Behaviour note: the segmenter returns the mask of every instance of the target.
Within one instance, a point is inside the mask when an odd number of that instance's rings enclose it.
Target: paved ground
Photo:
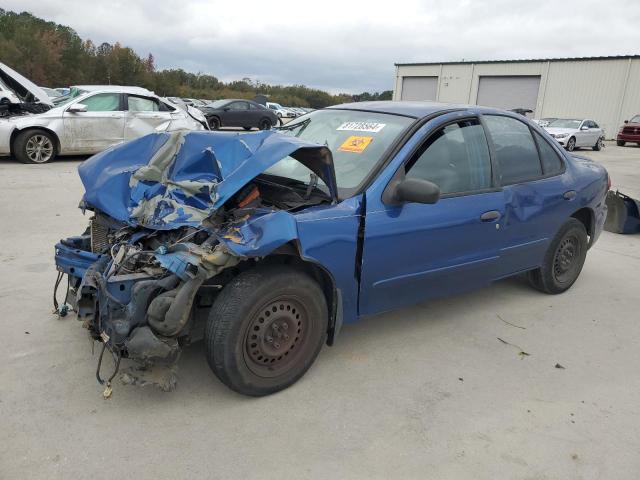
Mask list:
[[[465,296],[438,301],[371,319],[344,329],[335,348],[325,348],[313,368],[296,386],[269,398],[249,399],[230,392],[217,381],[205,363],[202,345],[195,345],[182,357],[179,389],[169,394],[151,389],[116,386],[112,399],[105,401],[93,376],[97,360],[85,332],[74,318],[58,319],[50,314],[53,278],[53,244],[63,236],[80,232],[87,222],[76,207],[82,191],[76,174],[77,160],[30,167],[9,161],[0,162],[0,328],[0,479],[145,478],[387,478],[488,479],[637,479],[640,471],[640,375],[640,310],[640,236],[621,236],[605,233],[589,254],[582,276],[568,294],[549,297],[531,290],[517,278]],[[640,197],[640,147],[620,148],[609,145],[604,151],[586,153],[609,167],[614,184]],[[497,336],[517,346],[502,344]],[[531,355],[520,358],[520,348]]]

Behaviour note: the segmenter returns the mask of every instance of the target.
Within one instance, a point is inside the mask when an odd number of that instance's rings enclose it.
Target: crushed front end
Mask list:
[[[102,344],[96,373],[99,383],[107,383],[106,396],[123,358],[133,360],[132,365],[120,375],[124,383],[143,385],[152,384],[171,391],[176,385],[176,365],[183,346],[202,336],[204,321],[219,291],[233,277],[279,246],[296,238],[296,224],[290,211],[336,200],[335,175],[328,148],[269,131],[249,134],[231,134],[208,132],[180,132],[152,134],[101,153],[84,162],[78,169],[86,191],[80,208],[91,213],[88,229],[82,234],[62,240],[55,245],[55,260],[58,273],[57,290],[64,275],[68,275],[68,286],[63,305],[59,305],[54,292],[54,305],[61,315],[72,308],[93,339]],[[289,156],[301,162],[331,187],[331,195],[311,187],[302,195],[291,187],[259,177],[268,167]],[[102,360],[106,352],[113,358],[115,367],[110,374],[102,374]]]
[[[194,335],[193,331],[198,307],[210,306],[209,289],[215,291],[218,287],[206,283],[223,270],[238,263],[240,259],[204,230],[187,227],[170,231],[156,231],[123,225],[97,211],[90,221],[90,227],[84,235],[64,239],[55,246],[55,257],[58,271],[68,275],[69,289],[66,300],[93,339],[103,343],[103,350],[108,350],[117,361],[122,357],[136,361],[137,365],[125,372],[122,378],[125,383],[153,383],[165,390],[172,390],[176,381],[176,365],[182,346],[190,342]],[[104,379],[98,370],[98,378],[101,384],[110,378]]]

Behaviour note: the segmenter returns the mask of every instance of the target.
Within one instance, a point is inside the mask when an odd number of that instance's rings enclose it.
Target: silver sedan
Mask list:
[[[163,131],[208,129],[205,118],[198,110],[191,108],[180,108],[157,96],[151,91],[138,87],[108,86],[80,86],[71,88],[71,93],[54,107],[44,113],[13,116],[0,120],[0,156],[13,154],[22,163],[47,163],[59,155],[94,154],[112,146],[154,132]]]
[[[595,121],[588,119],[556,119],[543,128],[567,150],[572,151],[578,147],[587,147],[597,151],[603,147],[604,132]]]

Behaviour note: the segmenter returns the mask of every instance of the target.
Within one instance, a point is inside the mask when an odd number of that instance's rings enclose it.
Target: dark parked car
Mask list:
[[[620,129],[617,135],[617,146],[624,146],[628,142],[635,142],[640,146],[640,115],[636,115],[629,120],[625,120],[624,125]]]
[[[228,99],[224,100],[216,100],[203,107],[199,107],[206,117],[211,129],[215,130],[221,127],[241,127],[247,130],[254,128],[258,128],[261,130],[267,130],[278,124],[278,118],[274,112],[262,105],[250,100],[236,99]]]
[[[533,287],[549,295],[568,291],[581,272],[588,250],[599,237],[606,215],[605,197],[610,185],[607,171],[598,163],[569,154],[535,124],[518,114],[488,108],[413,102],[364,102],[334,106],[305,115],[278,130],[253,133],[199,132],[156,133],[110,149],[82,163],[78,169],[86,192],[80,206],[94,213],[84,235],[67,238],[56,245],[56,264],[60,274],[69,274],[70,302],[89,332],[116,361],[125,356],[143,366],[122,378],[131,383],[157,382],[163,377],[152,368],[170,375],[162,386],[169,389],[181,350],[204,331],[206,357],[215,375],[233,390],[250,395],[267,395],[292,385],[309,369],[324,344],[335,342],[342,325],[433,298],[470,290],[524,272]]]

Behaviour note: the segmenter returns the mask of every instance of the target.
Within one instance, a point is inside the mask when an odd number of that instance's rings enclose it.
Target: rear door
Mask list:
[[[126,94],[126,103],[125,140],[131,140],[158,131],[163,131],[167,129],[172,119],[171,114],[167,107],[156,98]]]
[[[65,150],[70,153],[96,153],[116,144],[122,143],[124,139],[124,131],[125,115],[121,93],[97,93],[72,104],[73,105],[80,103],[86,106],[87,112],[71,112],[67,110],[63,113],[64,139],[62,143],[66,146]]]
[[[394,178],[411,177],[425,179],[437,184],[441,191],[441,199],[435,204],[406,203],[395,204],[374,190],[367,191],[366,214],[361,281],[360,314],[369,315],[415,303],[431,298],[475,288],[490,282],[496,275],[503,235],[499,225],[504,212],[503,194],[495,185],[487,141],[483,128],[476,116],[460,119],[459,115],[443,116],[443,122],[429,132],[420,147],[396,172]]]
[[[555,145],[551,144],[545,137],[529,127],[526,123],[516,118],[500,115],[484,115],[483,119],[491,142],[500,184],[504,191],[505,211],[501,222],[505,243],[501,256],[499,276],[505,276],[534,268],[541,264],[549,242],[569,215],[570,204],[573,198],[567,179],[562,174],[564,170],[564,163]]]

